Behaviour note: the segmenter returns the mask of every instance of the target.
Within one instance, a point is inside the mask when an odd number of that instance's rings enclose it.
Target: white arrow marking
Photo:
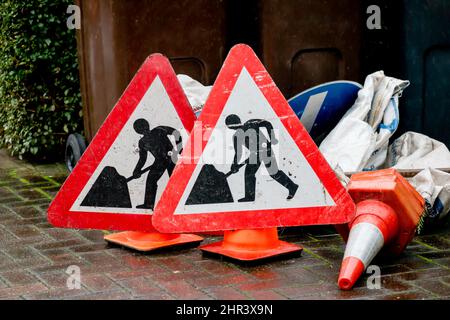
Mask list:
[[[329,92],[324,92],[311,96],[309,99],[302,116],[301,121],[307,131],[310,132],[313,127],[314,124],[323,103],[328,93]]]

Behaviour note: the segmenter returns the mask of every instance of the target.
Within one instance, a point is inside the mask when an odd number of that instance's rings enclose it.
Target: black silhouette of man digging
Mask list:
[[[175,167],[178,157],[182,150],[182,138],[180,133],[175,129],[165,126],[158,126],[151,130],[148,122],[144,119],[137,119],[134,124],[134,129],[138,134],[143,135],[139,142],[139,160],[133,172],[133,177],[137,179],[143,175],[142,170],[148,158],[148,153],[151,153],[155,159],[149,170],[146,182],[146,186],[144,204],[137,206],[136,209],[144,209],[153,210],[157,193],[158,186],[158,182],[166,170],[171,177]],[[175,148],[168,136],[174,136],[176,146]]]
[[[245,197],[237,201],[240,202],[251,202],[255,201],[256,182],[256,174],[262,163],[265,165],[269,174],[273,179],[286,188],[289,192],[286,200],[291,200],[295,195],[299,186],[292,181],[283,171],[279,170],[277,162],[271,146],[278,143],[273,131],[273,126],[267,120],[252,119],[241,125],[241,120],[237,115],[233,114],[226,118],[225,122],[227,127],[232,130],[237,130],[233,137],[235,155],[231,169],[231,173],[237,173],[241,166],[238,162],[242,155],[244,146],[249,150],[250,154],[245,163]],[[270,136],[270,140],[261,132],[261,128],[265,128]]]

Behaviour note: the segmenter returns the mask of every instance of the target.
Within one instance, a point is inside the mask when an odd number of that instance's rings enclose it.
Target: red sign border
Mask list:
[[[151,232],[156,230],[152,224],[151,216],[143,214],[124,214],[101,212],[81,212],[69,211],[73,204],[106,154],[155,79],[159,77],[185,128],[188,132],[192,131],[196,117],[169,61],[166,57],[160,54],[153,54],[147,58],[95,136],[71,174],[63,185],[48,209],[48,221],[56,227],[69,228]]]
[[[191,150],[195,133],[199,132],[203,135],[208,129],[216,126],[218,120],[243,68],[245,67],[290,134],[293,139],[337,205],[329,207],[319,207],[226,212],[201,214],[174,214],[181,197],[197,165],[188,161],[179,161],[155,210],[153,217],[153,223],[160,232],[174,233],[185,232],[200,232],[294,226],[326,224],[343,224],[348,222],[353,218],[355,210],[355,204],[332,170],[272,79],[263,65],[251,48],[246,45],[236,45],[230,52],[214,85],[210,95],[187,143],[185,150]],[[207,141],[203,141],[201,151],[194,155],[188,155],[186,151],[182,157],[199,158],[206,147]]]

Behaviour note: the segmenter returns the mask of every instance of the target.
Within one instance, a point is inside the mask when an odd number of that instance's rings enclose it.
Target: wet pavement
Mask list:
[[[416,237],[403,255],[395,259],[379,259],[373,263],[381,267],[381,287],[372,290],[366,285],[373,282],[370,274],[365,274],[352,291],[344,292],[337,288],[336,281],[344,249],[344,243],[331,227],[294,228],[280,230],[283,239],[304,246],[302,256],[295,256],[258,265],[241,265],[204,255],[194,247],[165,251],[144,255],[109,245],[102,240],[106,232],[90,230],[69,230],[53,228],[46,220],[47,207],[68,174],[62,164],[41,165],[37,166],[9,158],[0,150],[0,299],[450,299],[450,225],[432,233]],[[70,276],[66,271],[72,266],[78,267],[81,273],[81,289],[69,289]],[[210,243],[220,238],[208,237],[204,243]]]

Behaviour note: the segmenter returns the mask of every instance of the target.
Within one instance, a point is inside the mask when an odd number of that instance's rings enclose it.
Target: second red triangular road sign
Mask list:
[[[153,221],[159,232],[195,232],[278,227],[289,226],[347,223],[354,216],[355,205],[281,93],[251,48],[245,45],[238,45],[233,48],[227,58],[187,144],[184,152],[155,211]]]
[[[187,139],[195,121],[195,116],[167,58],[159,54],[148,57],[96,135],[48,209],[48,220],[57,227],[136,231],[149,232],[154,231],[151,221],[152,208],[159,199],[173,169],[179,153]]]

